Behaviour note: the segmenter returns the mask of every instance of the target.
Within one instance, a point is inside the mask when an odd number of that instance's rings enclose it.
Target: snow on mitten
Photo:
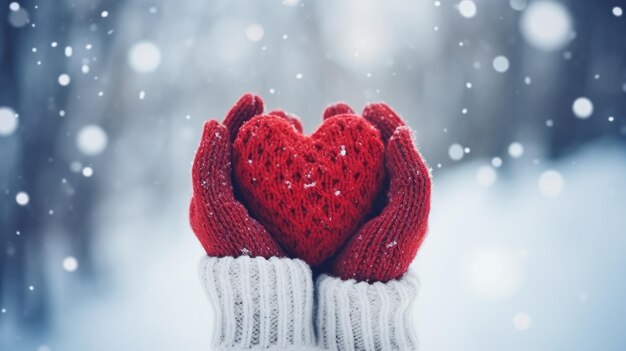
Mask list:
[[[385,165],[389,179],[389,188],[387,194],[388,202],[381,213],[364,224],[350,239],[330,265],[330,274],[346,280],[354,278],[358,281],[385,282],[402,277],[406,273],[418,250],[426,234],[428,217],[430,209],[431,180],[428,168],[413,143],[410,129],[396,113],[384,103],[370,104],[364,109],[363,117],[378,128],[386,144],[385,155]]]
[[[246,255],[267,257],[276,256],[285,256],[284,251],[263,226],[249,215],[247,209],[235,198],[232,182],[231,159],[232,143],[241,125],[249,119],[263,111],[263,103],[260,98],[251,94],[245,94],[232,108],[227,115],[223,125],[213,119],[205,124],[201,142],[196,154],[192,169],[193,195],[190,206],[190,222],[192,228],[208,255],[217,257]]]

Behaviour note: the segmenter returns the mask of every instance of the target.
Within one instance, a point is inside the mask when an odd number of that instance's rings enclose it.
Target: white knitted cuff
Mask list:
[[[319,346],[333,350],[416,350],[418,345],[410,313],[411,303],[415,300],[419,287],[419,282],[416,276],[408,272],[403,278],[386,283],[378,282],[372,284],[350,280],[343,280],[325,275],[319,276],[316,286],[318,297],[317,322],[317,332],[319,340]]]
[[[219,258],[211,257],[204,258],[201,265],[201,277],[205,288],[215,308],[217,318],[213,343],[217,349],[261,349],[300,350],[313,348],[315,344],[313,325],[313,291],[312,274],[308,265],[301,260],[275,257],[269,258],[241,256],[236,258],[230,257]]]

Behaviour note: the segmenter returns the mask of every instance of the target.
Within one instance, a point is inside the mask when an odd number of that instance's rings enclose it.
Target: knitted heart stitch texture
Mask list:
[[[309,137],[302,135],[287,119],[269,115],[256,116],[242,126],[233,144],[233,157],[234,175],[249,209],[254,215],[291,254],[314,266],[319,265],[336,252],[369,213],[380,190],[384,174],[384,147],[379,131],[366,120],[351,114],[341,114],[326,119],[316,132]]]

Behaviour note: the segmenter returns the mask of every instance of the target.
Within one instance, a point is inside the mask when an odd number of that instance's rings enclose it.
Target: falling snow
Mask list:
[[[347,153],[345,145],[341,145],[340,148],[340,155],[342,156],[346,156]]]
[[[284,0],[274,3],[219,8],[210,3],[202,12],[192,3],[83,6],[79,2],[66,9],[35,2],[11,1],[4,3],[5,45],[12,58],[0,70],[5,80],[0,83],[0,189],[6,198],[7,239],[0,245],[3,262],[32,262],[14,271],[21,284],[4,290],[18,292],[1,301],[2,321],[20,349],[29,335],[28,349],[46,351],[71,348],[72,333],[85,333],[84,340],[94,340],[104,324],[116,336],[133,324],[131,343],[135,349],[160,347],[144,336],[167,329],[178,314],[193,315],[204,298],[195,285],[196,256],[189,254],[191,240],[170,233],[191,233],[183,218],[190,198],[189,168],[206,119],[221,120],[236,96],[245,91],[264,92],[266,112],[278,107],[301,114],[305,132],[316,130],[321,105],[346,98],[358,112],[365,101],[388,101],[420,135],[415,139],[424,157],[435,170],[431,231],[420,257],[425,289],[418,297],[431,312],[441,310],[444,302],[459,311],[472,311],[497,302],[506,313],[497,317],[460,312],[459,321],[503,330],[496,339],[538,349],[533,340],[558,340],[557,325],[585,338],[583,345],[621,343],[617,331],[582,330],[570,314],[544,314],[553,306],[519,298],[546,288],[535,284],[557,275],[565,278],[549,288],[562,297],[564,312],[583,308],[596,315],[608,314],[624,305],[613,293],[620,287],[593,275],[599,269],[609,277],[624,275],[621,264],[603,266],[603,261],[620,262],[622,242],[623,175],[626,82],[615,59],[626,55],[617,41],[624,26],[623,4],[586,1],[526,0],[485,1],[467,0],[383,4],[375,2],[358,8],[351,4]],[[438,343],[446,318],[423,322],[424,348],[447,350],[480,349],[475,338],[462,333],[458,342]],[[32,317],[33,329],[46,331],[43,338],[19,320],[30,311],[28,306],[42,306],[60,326],[53,334]],[[290,193],[319,186],[326,180],[307,172],[300,181],[284,180],[283,192]],[[342,145],[329,152],[343,161],[358,159],[360,150]],[[341,182],[330,187],[327,196],[344,198],[353,192]],[[206,326],[193,318],[176,321],[199,336]],[[155,321],[136,305],[159,305],[164,318]],[[152,234],[151,251],[126,250],[146,244],[139,232],[148,230]],[[77,283],[83,284],[90,299],[75,299]],[[71,318],[60,312],[66,308],[85,312]],[[392,253],[398,241],[380,241]],[[179,346],[187,350],[203,343],[195,340]],[[516,224],[531,212],[531,226]],[[591,209],[588,216],[578,216],[581,204]],[[127,340],[117,340],[111,348],[124,349]],[[598,231],[592,240],[570,241]],[[123,315],[138,323],[114,323]],[[12,283],[0,275],[0,286]],[[181,296],[171,301],[170,289]],[[110,272],[101,287],[102,272]],[[460,242],[449,246],[451,236]],[[240,254],[252,254],[245,246]]]

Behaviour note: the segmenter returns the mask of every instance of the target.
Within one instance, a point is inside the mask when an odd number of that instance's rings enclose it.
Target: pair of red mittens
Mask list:
[[[327,262],[330,273],[343,279],[356,279],[360,281],[387,281],[401,277],[408,269],[426,233],[430,201],[431,184],[428,169],[413,144],[409,129],[398,115],[383,103],[367,105],[360,118],[346,104],[336,104],[325,109],[323,125],[309,137],[303,136],[299,121],[281,111],[275,111],[263,116],[263,101],[258,97],[247,93],[229,112],[222,125],[214,120],[207,122],[193,166],[193,196],[190,209],[190,221],[193,229],[209,256],[295,256],[314,266]],[[387,190],[386,205],[376,216],[364,222],[381,197],[382,190]],[[233,185],[240,190],[246,207],[235,196]]]

